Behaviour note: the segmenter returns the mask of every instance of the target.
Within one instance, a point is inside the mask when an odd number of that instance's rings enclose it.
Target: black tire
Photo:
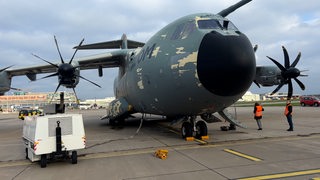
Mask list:
[[[28,159],[28,148],[25,148],[26,157],[25,155],[26,159]]]
[[[301,103],[301,106],[305,106],[305,103]]]
[[[200,139],[202,136],[207,136],[207,126],[205,122],[203,121],[198,121],[196,124],[196,130],[197,128],[196,134],[196,138]]]
[[[77,164],[77,151],[72,151],[71,158],[71,163],[73,164]]]
[[[192,127],[191,123],[188,122],[184,122],[182,125],[181,130],[181,134],[183,139],[185,139],[187,137],[192,137],[193,135]]]
[[[316,102],[315,104],[314,102],[314,106],[317,107],[320,105]]]
[[[47,165],[47,156],[48,155],[45,154],[41,155],[40,164],[41,168],[45,168]]]

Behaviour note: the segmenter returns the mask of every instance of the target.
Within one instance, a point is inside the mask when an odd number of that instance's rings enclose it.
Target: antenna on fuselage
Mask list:
[[[218,15],[223,16],[221,17],[225,17],[237,9],[246,4],[250,2],[251,1],[253,0],[242,0],[237,3],[231,6],[226,9],[223,10],[218,13]]]

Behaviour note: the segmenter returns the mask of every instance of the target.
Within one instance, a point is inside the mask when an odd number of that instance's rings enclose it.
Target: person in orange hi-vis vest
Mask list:
[[[292,113],[293,109],[291,103],[290,99],[289,101],[288,99],[286,105],[284,112],[285,117],[286,116],[289,126],[289,130],[288,128],[287,131],[293,131],[293,126]]]
[[[254,106],[254,112],[253,110],[254,115],[254,119],[256,120],[258,126],[258,130],[262,130],[262,126],[261,122],[262,116],[262,111],[264,111],[264,109],[257,101]]]

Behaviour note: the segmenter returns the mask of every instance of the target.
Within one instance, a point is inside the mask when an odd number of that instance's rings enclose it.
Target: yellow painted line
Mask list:
[[[134,155],[147,154],[151,153],[152,154],[156,151],[153,149],[142,149],[140,150],[132,150],[120,151],[114,152],[102,153],[88,154],[84,156],[79,157],[77,158],[81,160],[88,159],[92,159],[107,158],[114,157],[129,156]]]
[[[8,167],[23,166],[30,165],[33,163],[30,161],[26,160],[22,160],[22,161],[6,162],[4,162],[0,163],[0,168]]]
[[[181,135],[180,132],[170,129],[169,130],[169,131],[175,133],[173,134]]]
[[[245,158],[253,161],[263,161],[261,159],[251,156],[238,152],[230,149],[224,149],[224,151],[225,151],[232,154]]]
[[[315,177],[317,178],[312,178],[312,180],[320,180],[320,177]]]
[[[194,141],[201,143],[201,145],[203,145],[208,144],[208,142],[198,139],[195,138]]]
[[[291,177],[305,175],[315,174],[320,173],[320,169],[318,169],[314,170],[299,171],[288,173],[284,173],[269,175],[259,176],[247,178],[242,178],[237,180],[265,180],[278,178]]]

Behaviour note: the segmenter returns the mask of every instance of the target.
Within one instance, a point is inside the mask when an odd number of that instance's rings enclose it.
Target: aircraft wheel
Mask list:
[[[184,122],[182,125],[181,130],[182,138],[191,137],[193,136],[192,130],[192,126],[190,122]]]
[[[41,155],[40,164],[41,168],[45,168],[47,165],[47,156],[48,155],[45,154]]]
[[[200,139],[202,135],[203,136],[207,136],[207,126],[205,122],[203,121],[198,121],[196,124],[196,131],[197,129],[196,134],[196,138]]]
[[[72,151],[71,158],[71,163],[73,164],[77,164],[77,151]]]

